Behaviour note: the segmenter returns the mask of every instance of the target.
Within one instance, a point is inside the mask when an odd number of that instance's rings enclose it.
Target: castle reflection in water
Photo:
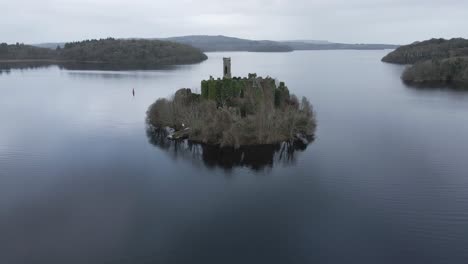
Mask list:
[[[237,167],[242,167],[249,168],[255,171],[260,171],[269,168],[271,168],[275,165],[294,165],[297,155],[308,147],[304,144],[283,142],[279,144],[271,145],[248,146],[235,149],[231,147],[222,147],[196,143],[191,142],[187,140],[179,141],[175,141],[167,139],[167,131],[160,129],[156,129],[148,125],[146,132],[150,143],[155,146],[165,151],[175,159],[182,159],[191,160],[210,168],[222,168],[226,170],[230,170]]]

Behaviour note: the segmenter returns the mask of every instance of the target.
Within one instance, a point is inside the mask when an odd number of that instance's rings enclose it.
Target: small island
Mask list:
[[[224,58],[223,79],[210,79],[201,81],[201,94],[194,93],[189,89],[179,89],[170,100],[163,98],[159,99],[148,108],[147,115],[147,123],[155,129],[167,131],[168,138],[175,140],[184,139],[195,142],[223,147],[234,147],[253,146],[275,144],[283,142],[294,142],[306,145],[312,141],[316,126],[315,115],[308,99],[304,97],[299,101],[295,95],[291,94],[284,82],[278,82],[270,77],[263,78],[251,73],[245,78],[231,77],[231,58]]]
[[[156,40],[130,39],[120,39],[108,38],[97,40],[88,40],[76,42],[66,43],[63,48],[59,46],[55,49],[42,48],[18,43],[11,45],[4,43],[0,43],[0,62],[13,63],[24,63],[28,62],[35,63],[41,62],[55,64],[76,63],[99,64],[117,65],[122,69],[129,69],[148,68],[160,66],[198,63],[207,59],[207,56],[199,50],[188,45],[166,41]]]
[[[390,53],[381,60],[384,62],[402,64],[413,64],[406,68],[402,75],[403,81],[412,84],[461,84],[465,87],[468,83],[468,40],[460,38],[447,40],[443,39],[433,39],[421,42],[416,42],[410,45],[403,46]]]

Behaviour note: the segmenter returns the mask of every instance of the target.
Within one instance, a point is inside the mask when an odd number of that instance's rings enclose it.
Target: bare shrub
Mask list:
[[[177,130],[188,129],[189,140],[201,142],[213,145],[240,147],[240,146],[272,144],[287,141],[294,141],[298,135],[307,136],[313,135],[316,126],[314,113],[311,104],[305,97],[300,102],[295,95],[289,95],[289,91],[283,86],[278,107],[275,107],[275,92],[267,87],[256,90],[247,88],[243,98],[236,98],[223,105],[218,105],[215,100],[201,98],[198,94],[192,94],[189,89],[182,89],[176,92],[171,100],[159,99],[149,107],[147,114],[147,122],[158,127],[168,126]]]

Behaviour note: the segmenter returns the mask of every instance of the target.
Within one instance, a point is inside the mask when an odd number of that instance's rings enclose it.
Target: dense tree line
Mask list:
[[[456,57],[452,58],[438,60],[430,60],[419,62],[412,66],[407,68],[402,75],[402,79],[407,82],[412,83],[468,83],[468,57]]]
[[[288,88],[282,83],[277,87],[274,80],[270,78],[259,78],[252,76],[247,79],[240,79],[209,80],[202,83],[202,95],[194,94],[188,89],[179,90],[171,100],[159,99],[149,107],[147,114],[147,122],[157,128],[171,127],[186,134],[189,140],[215,145],[241,147],[239,146],[272,144],[284,141],[293,141],[299,139],[303,140],[313,135],[315,128],[315,117],[311,105],[305,97],[300,103],[295,95],[290,95]]]
[[[402,75],[402,79],[406,82],[411,83],[468,83],[468,40],[460,38],[449,39],[451,40],[439,39],[433,39],[421,42],[416,42],[410,45],[400,47],[383,58],[382,61],[387,62],[401,64],[414,64],[407,67]]]
[[[70,61],[93,62],[101,62],[115,64],[140,65],[148,66],[155,65],[166,65],[187,64],[199,62],[207,59],[207,56],[197,49],[187,45],[159,40],[144,40],[140,39],[126,40],[109,38],[98,40],[87,40],[78,42],[66,43],[63,49],[58,50],[61,59]]]
[[[0,44],[0,60],[55,60],[65,62],[88,62],[113,64],[135,66],[151,66],[166,65],[187,64],[200,62],[208,58],[207,56],[197,49],[187,45],[165,41],[153,40],[127,40],[108,38],[109,39],[92,40],[88,40],[77,42],[66,43],[63,48],[51,49],[35,47],[21,44],[9,45],[4,43]]]
[[[453,57],[468,56],[468,40],[461,38],[455,38],[450,40],[440,39],[433,39],[421,42],[416,42],[410,45],[402,46],[385,56],[382,61],[391,63],[404,64],[412,64],[426,60],[443,59]]]
[[[0,60],[49,60],[56,59],[57,55],[55,51],[50,49],[44,48],[34,47],[34,46],[17,43],[15,44],[9,45],[6,43],[0,43]]]

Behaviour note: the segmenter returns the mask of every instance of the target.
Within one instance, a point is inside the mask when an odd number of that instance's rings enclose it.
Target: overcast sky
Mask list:
[[[404,44],[434,37],[468,37],[468,0],[462,0],[234,0],[230,1],[214,0],[133,0],[129,1],[119,0],[0,0],[0,42],[20,42],[29,43],[56,42],[108,37],[163,37],[200,34],[213,35],[225,35],[255,39],[289,40],[294,39],[312,39],[351,43],[385,43]]]

